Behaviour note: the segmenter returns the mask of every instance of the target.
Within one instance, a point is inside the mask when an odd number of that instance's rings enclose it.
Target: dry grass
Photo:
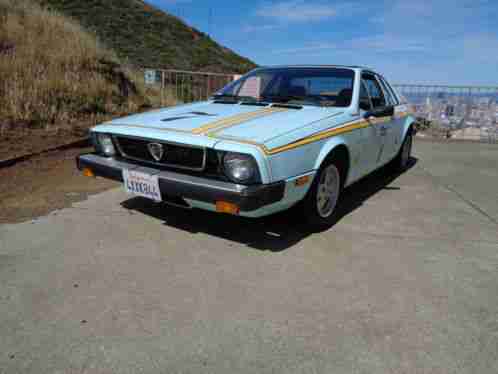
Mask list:
[[[0,82],[0,129],[24,124],[35,126],[55,127],[62,124],[66,125],[93,117],[134,112],[145,106],[151,105],[145,97],[145,88],[135,82],[141,82],[131,70],[122,66],[114,54],[99,44],[95,36],[85,30],[76,22],[52,11],[45,10],[28,0],[0,0]]]

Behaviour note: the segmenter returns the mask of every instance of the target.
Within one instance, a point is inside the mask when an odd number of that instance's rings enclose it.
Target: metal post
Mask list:
[[[182,74],[181,83],[181,92],[182,102],[186,103],[185,102],[185,91],[184,93],[185,87],[185,79],[186,75],[184,74]]]
[[[175,75],[175,95],[177,100],[180,101],[178,86],[178,74],[180,73],[174,73]]]
[[[164,101],[164,97],[165,83],[164,70],[161,70],[161,107],[163,107],[165,106]]]
[[[206,100],[207,100],[211,92],[211,78],[208,74],[206,77],[207,81],[206,88]]]

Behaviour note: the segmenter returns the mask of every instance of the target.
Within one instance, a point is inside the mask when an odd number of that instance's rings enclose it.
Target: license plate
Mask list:
[[[122,173],[123,175],[124,186],[127,193],[148,198],[157,201],[161,201],[161,194],[159,188],[158,178],[157,175],[152,175],[141,172],[130,170],[124,169]]]

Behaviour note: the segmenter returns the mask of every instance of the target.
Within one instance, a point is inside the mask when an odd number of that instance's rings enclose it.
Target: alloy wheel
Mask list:
[[[317,188],[316,201],[318,214],[323,218],[327,218],[331,216],[337,204],[340,190],[340,175],[337,167],[333,164],[326,167],[321,174]]]

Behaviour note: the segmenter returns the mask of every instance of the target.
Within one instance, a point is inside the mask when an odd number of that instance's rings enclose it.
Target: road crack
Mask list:
[[[474,210],[486,218],[491,222],[496,225],[498,225],[498,220],[488,213],[476,203],[471,200],[467,198],[460,192],[456,188],[456,187],[445,183],[441,181],[441,178],[434,175],[432,173],[422,166],[419,168],[430,177],[435,183],[437,185],[452,193]]]

